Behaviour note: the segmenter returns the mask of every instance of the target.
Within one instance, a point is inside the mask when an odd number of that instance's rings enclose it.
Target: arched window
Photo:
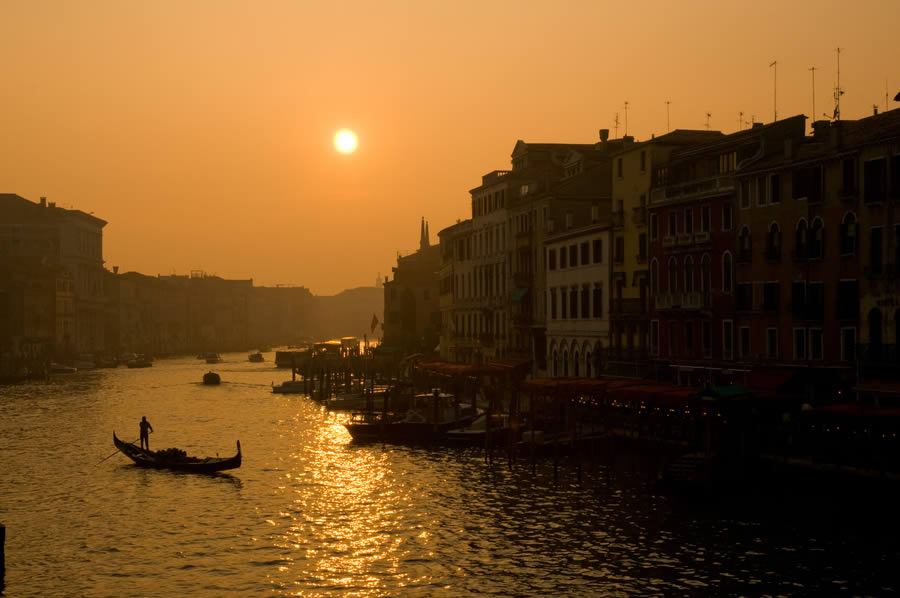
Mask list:
[[[703,254],[701,261],[700,284],[702,293],[711,293],[711,266],[710,268],[711,260],[709,254]]]
[[[742,263],[748,263],[752,261],[752,235],[748,226],[743,226],[739,238],[738,257],[738,261]]]
[[[590,351],[585,351],[585,377],[590,378],[591,376],[591,362],[592,356]]]
[[[573,349],[573,354],[572,358],[573,366],[573,374],[576,378],[580,376],[580,372],[579,353],[577,349]]]
[[[722,260],[722,291],[726,293],[732,293],[733,269],[733,261],[730,252],[727,251],[723,253]]]
[[[806,260],[808,256],[808,228],[806,220],[801,218],[797,224],[795,235],[795,244],[794,255],[797,260]]]
[[[558,350],[553,350],[552,369],[553,367],[552,376],[557,378],[559,374],[559,359]]]
[[[857,220],[855,214],[848,212],[844,217],[840,229],[840,255],[855,255],[858,247],[857,226]]]
[[[692,293],[694,289],[694,281],[693,258],[690,256],[686,256],[684,263],[684,293]]]
[[[659,280],[658,263],[656,258],[652,258],[650,265],[650,290],[653,295],[659,295]]]
[[[563,348],[563,369],[562,373],[563,377],[568,377],[569,367],[568,369],[569,361],[569,356],[567,348]]]
[[[675,293],[677,290],[677,259],[673,256],[669,258],[668,265],[668,287],[667,291],[670,293]]]
[[[822,259],[824,256],[824,224],[821,218],[816,217],[813,221],[810,231],[808,247],[809,247],[809,255],[810,259]]]
[[[766,252],[766,259],[769,261],[780,261],[781,257],[781,232],[778,223],[772,222],[770,225],[767,235]]]

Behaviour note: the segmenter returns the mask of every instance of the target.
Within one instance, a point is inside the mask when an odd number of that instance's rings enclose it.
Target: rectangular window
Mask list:
[[[645,173],[646,169],[646,150],[641,150],[640,155],[640,171]]]
[[[780,283],[776,281],[774,282],[768,282],[764,283],[764,296],[763,309],[766,311],[777,311],[779,305]]]
[[[668,233],[667,231],[668,236],[676,236],[676,214],[674,210],[670,210],[668,213]]]
[[[766,357],[771,360],[778,359],[778,332],[777,328],[766,328]]]
[[[620,264],[624,262],[624,243],[625,239],[621,236],[617,236],[615,240],[615,254],[614,256],[615,262]]]
[[[559,265],[560,269],[565,269],[567,266],[567,251],[565,247],[560,247],[559,258]]]
[[[852,362],[856,360],[856,327],[846,327],[841,329],[841,361]]]
[[[794,316],[800,317],[805,313],[806,301],[806,283],[803,281],[794,281],[791,286],[791,311]]]
[[[812,320],[824,320],[824,282],[810,282],[807,286],[807,295],[806,318]]]
[[[553,320],[557,319],[557,288],[550,288],[550,315]]]
[[[582,318],[590,318],[590,307],[589,303],[590,297],[589,285],[583,284],[581,290],[581,314]]]
[[[732,206],[729,202],[722,205],[722,231],[728,231],[732,230],[733,225],[733,221]]]
[[[701,322],[701,332],[703,351],[704,357],[707,358],[711,357],[712,353],[711,340],[711,323],[708,319]]]
[[[603,315],[603,290],[602,283],[595,283],[593,287],[593,318],[601,318]]]
[[[556,249],[548,249],[548,266],[549,270],[556,270]]]
[[[647,257],[647,233],[640,233],[639,238],[638,259],[642,262],[646,261]]]
[[[749,282],[744,283],[736,283],[735,309],[743,311],[748,311],[753,309],[753,284]]]
[[[567,288],[563,287],[560,290],[560,306],[561,308],[560,319],[567,319]]]
[[[883,227],[871,227],[869,236],[870,242],[870,262],[869,273],[875,275],[881,275],[883,268]]]
[[[676,334],[677,334],[675,321],[670,321],[668,324],[668,357],[677,357],[677,349]]]
[[[702,206],[701,211],[701,232],[710,232],[711,228],[711,210],[710,206]]]
[[[900,199],[900,155],[894,155],[891,157],[890,168],[890,197],[893,199]]]
[[[845,158],[842,163],[842,183],[841,192],[843,196],[850,196],[855,195],[857,191],[856,172],[856,160],[853,158]]]
[[[749,359],[751,354],[750,327],[742,327],[739,329],[740,345],[740,357],[743,359]]]
[[[857,320],[860,314],[859,291],[859,282],[856,280],[839,280],[837,290],[837,318],[847,320]]]
[[[650,351],[652,355],[659,355],[659,320],[651,320],[650,325]]]
[[[578,247],[575,245],[569,245],[569,263],[571,267],[577,267],[578,263]]]
[[[579,317],[578,312],[578,291],[577,287],[572,287],[569,294],[570,298],[570,319],[576,319]]]
[[[684,325],[684,343],[686,351],[686,356],[690,358],[694,356],[694,330],[693,321],[686,321]]]
[[[864,201],[867,203],[884,201],[886,197],[886,158],[880,158],[867,161],[864,166],[864,178],[863,182],[864,186]]]
[[[755,179],[755,188],[756,192],[757,206],[761,207],[767,205],[767,181],[765,176],[760,176]]]
[[[769,178],[769,203],[780,203],[781,199],[781,178],[779,174],[772,174]]]
[[[740,184],[740,209],[749,209],[751,206],[751,195],[750,197],[751,179],[743,179]]]
[[[806,360],[806,342],[807,332],[805,328],[793,328],[793,341],[794,339],[793,356],[794,360]]]
[[[657,240],[658,238],[657,213],[651,213],[650,216],[650,240]]]
[[[580,262],[582,266],[590,264],[589,248],[589,244],[586,240],[585,242],[580,243]]]
[[[722,325],[723,323],[723,359],[729,360],[733,358],[733,322],[730,320],[723,320]]]
[[[686,208],[684,214],[684,232],[689,234],[693,233],[693,212],[691,208]]]
[[[592,242],[593,264],[601,263],[603,258],[602,245],[602,239],[594,239]]]
[[[811,360],[823,360],[823,336],[822,329],[818,328],[813,328],[809,330],[809,355]]]

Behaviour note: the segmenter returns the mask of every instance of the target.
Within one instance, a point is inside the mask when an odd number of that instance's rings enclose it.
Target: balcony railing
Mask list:
[[[689,292],[682,295],[681,306],[684,309],[702,309],[710,306],[710,296],[707,294],[699,292]]]
[[[677,238],[677,245],[682,246],[691,245],[693,242],[693,237],[692,233],[678,233]]]
[[[659,294],[654,297],[654,305],[657,310],[665,310],[680,307],[681,303],[681,294],[677,293],[662,293],[664,294]]]
[[[662,247],[671,247],[675,246],[676,242],[676,237],[673,235],[667,235],[662,238]]]
[[[678,184],[673,184],[651,190],[651,202],[655,203],[678,199],[695,199],[734,190],[734,182],[732,176],[720,176]]]
[[[699,232],[694,232],[694,243],[700,244],[708,242],[710,239],[710,235],[709,231],[703,231]]]

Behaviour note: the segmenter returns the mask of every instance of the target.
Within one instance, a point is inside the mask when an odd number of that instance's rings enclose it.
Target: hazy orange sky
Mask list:
[[[816,66],[816,113],[831,112],[836,47],[841,46],[842,115],[846,120],[870,115],[874,103],[884,110],[886,81],[891,99],[900,89],[900,1],[664,1],[474,2],[78,1],[0,1],[0,78],[2,82],[0,190],[90,211],[109,222],[104,233],[106,265],[153,275],[200,269],[229,278],[253,278],[256,284],[302,284],[321,295],[372,283],[395,264],[396,252],[416,248],[421,215],[429,220],[432,234],[468,214],[468,192],[488,170],[507,168],[515,141],[593,143],[599,128],[613,129],[617,111],[624,131],[624,102],[628,100],[628,133],[640,139],[666,132],[666,100],[670,101],[671,128],[703,128],[709,111],[711,128],[733,132],[743,118],[770,121],[773,116],[773,59],[778,61],[778,117],[812,112],[811,66]],[[347,156],[336,153],[331,142],[335,131],[346,126],[359,134],[359,150]]]

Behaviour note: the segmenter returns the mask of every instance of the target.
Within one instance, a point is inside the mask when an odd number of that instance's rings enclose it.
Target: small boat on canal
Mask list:
[[[258,352],[249,354],[248,359],[249,362],[258,363],[264,362],[264,356],[262,352]]]
[[[212,473],[220,471],[239,468],[242,461],[240,442],[237,440],[237,452],[234,456],[225,458],[213,457],[200,458],[187,456],[183,450],[171,448],[158,451],[152,451],[144,449],[134,444],[120,441],[114,432],[113,438],[115,446],[138,466],[159,469],[168,469],[178,471],[197,473]]]
[[[219,385],[221,382],[221,378],[219,374],[215,372],[209,371],[203,375],[203,384],[208,385]]]
[[[304,381],[300,380],[289,380],[283,382],[279,385],[273,385],[272,390],[273,393],[284,394],[304,394]]]
[[[127,362],[126,365],[129,368],[143,368],[152,367],[152,362],[148,359],[144,357],[138,357],[134,359]]]
[[[222,358],[216,353],[207,353],[205,356],[206,363],[213,364],[222,362]]]

